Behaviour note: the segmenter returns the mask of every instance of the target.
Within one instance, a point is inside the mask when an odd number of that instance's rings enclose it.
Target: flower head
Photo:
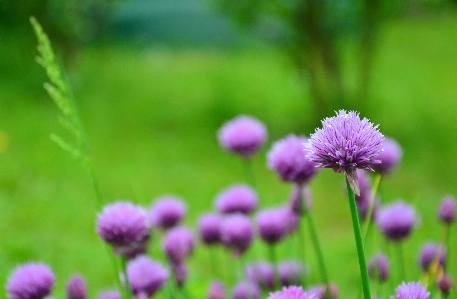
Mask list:
[[[438,213],[439,219],[443,222],[447,224],[450,224],[455,220],[457,207],[457,203],[453,196],[446,196],[442,201],[440,205]]]
[[[54,283],[55,278],[53,273],[47,265],[40,263],[27,263],[17,267],[9,277],[6,285],[7,297],[10,299],[41,299],[46,297],[51,293]]]
[[[188,270],[187,266],[183,263],[178,263],[180,264],[173,264],[172,266],[173,276],[175,277],[176,283],[178,287],[182,287],[186,281],[188,276]]]
[[[223,219],[221,215],[214,213],[208,213],[203,215],[199,218],[198,225],[200,235],[201,239],[205,244],[210,245],[218,243],[221,241],[221,227]]]
[[[275,209],[266,209],[259,212],[257,216],[257,222],[260,238],[265,242],[269,244],[274,244],[279,242],[286,236],[290,229],[288,225],[287,216],[292,214],[283,208]]]
[[[317,163],[319,167],[326,168],[332,168],[337,172],[345,172],[352,189],[356,195],[360,195],[356,169],[363,169],[372,170],[372,165],[381,162],[375,159],[382,150],[383,135],[378,131],[377,126],[375,126],[365,118],[361,120],[358,113],[351,111],[340,110],[335,117],[325,118],[322,122],[322,129],[316,129],[315,133],[311,135],[310,139],[306,146],[308,153],[306,156],[310,161]]]
[[[371,278],[376,279],[377,279],[381,282],[385,282],[388,278],[389,274],[389,262],[386,255],[380,253],[376,255],[369,261],[368,266],[368,272]]]
[[[225,123],[219,130],[217,135],[221,146],[228,151],[239,155],[246,159],[251,158],[264,143],[267,137],[267,131],[264,125],[259,121],[249,116],[241,115]]]
[[[421,267],[423,271],[428,271],[432,263],[435,259],[438,259],[439,264],[444,268],[446,256],[446,249],[441,245],[437,245],[436,243],[432,242],[428,242],[423,245],[419,257],[419,264]]]
[[[149,211],[150,219],[153,226],[164,229],[168,229],[172,227],[177,225],[182,219],[186,213],[187,209],[185,204],[180,198],[172,196],[164,196],[155,200]]]
[[[103,240],[112,246],[115,254],[122,256],[130,256],[132,251],[137,249],[141,245],[149,239],[149,231],[150,225],[145,211],[140,207],[128,202],[117,202],[112,204],[107,205],[98,216],[97,223],[97,232]]]
[[[206,299],[225,299],[226,297],[226,291],[225,287],[223,283],[218,281],[214,281],[210,284],[208,292]]]
[[[385,138],[381,145],[384,150],[378,155],[377,159],[381,161],[381,163],[373,164],[372,166],[373,170],[383,175],[389,174],[396,168],[400,161],[402,157],[403,153],[402,149],[398,143],[394,139],[390,138]]]
[[[245,282],[240,282],[234,287],[233,292],[233,298],[236,299],[258,299],[260,296],[260,292],[259,288],[255,285],[251,283]]]
[[[327,288],[325,285],[316,285],[308,289],[308,293],[312,296],[313,299],[325,299],[327,298],[326,294]],[[330,283],[329,287],[330,298],[335,299],[339,298],[339,291],[337,285],[333,283]]]
[[[308,211],[312,209],[312,206],[311,193],[307,185],[302,187],[295,185],[290,195],[289,200],[291,208],[294,214],[298,216],[302,215],[305,211],[305,210]],[[301,191],[301,195],[300,197],[300,193]]]
[[[281,179],[288,182],[293,182],[301,185],[307,183],[313,178],[317,171],[316,164],[305,157],[304,151],[305,147],[304,145],[308,140],[304,137],[298,137],[291,134],[285,138],[274,143],[272,149],[267,153],[268,166],[270,169],[275,170]]]
[[[278,273],[281,283],[282,286],[300,285],[301,277],[306,274],[304,270],[303,266],[301,262],[295,261],[289,260],[291,261],[285,261],[281,262],[278,266]]]
[[[107,291],[100,292],[97,297],[99,299],[121,299],[121,296],[119,292],[114,290],[105,290]]]
[[[313,294],[309,293],[303,291],[302,287],[292,286],[288,286],[290,287],[285,287],[280,291],[271,294],[268,298],[269,299],[314,299],[316,298]]]
[[[399,241],[405,238],[409,235],[416,220],[416,214],[415,210],[413,206],[407,204],[400,200],[396,202],[390,204],[380,209],[377,216],[376,220],[378,226],[387,238],[394,241]]]
[[[253,231],[251,223],[248,217],[243,214],[238,213],[236,214],[228,215],[224,220],[221,229],[221,236],[223,244],[228,247],[233,249],[236,256],[240,255],[246,251],[252,243],[253,239]]]
[[[174,227],[167,232],[162,243],[162,247],[166,254],[170,262],[174,264],[179,264],[183,262],[192,252],[194,247],[194,243],[192,234],[188,228],[182,227]]]
[[[257,206],[258,201],[257,194],[252,188],[247,185],[241,184],[235,184],[221,191],[217,196],[215,202],[216,209],[221,213],[225,214],[238,213],[249,214],[255,210]]]
[[[156,293],[160,289],[164,286],[167,279],[168,279],[169,275],[168,271],[162,266],[158,263],[154,261],[146,255],[142,255],[130,260],[127,266],[127,274],[130,285],[132,292],[136,295],[143,293],[150,297]]]
[[[438,281],[438,286],[442,294],[443,294],[446,296],[448,295],[450,291],[453,287],[453,281],[450,275],[445,273],[441,277]]]
[[[71,277],[67,283],[66,288],[66,298],[69,299],[83,299],[87,298],[87,287],[86,282],[82,276],[76,274]]]
[[[274,288],[275,270],[272,264],[265,262],[258,262],[252,263],[247,265],[245,269],[246,275],[250,282],[258,286],[262,289],[272,291]]]
[[[430,294],[421,284],[417,282],[417,283],[412,282],[408,283],[403,282],[400,286],[397,287],[396,291],[396,295],[395,297],[391,297],[391,299],[428,299],[430,298]]]

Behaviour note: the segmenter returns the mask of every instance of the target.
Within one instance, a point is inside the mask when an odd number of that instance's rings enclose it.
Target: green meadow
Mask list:
[[[269,141],[253,161],[261,207],[279,206],[287,201],[292,187],[279,181],[274,173],[266,168],[266,153],[274,141],[292,133],[309,135],[315,130],[311,126],[311,104],[307,96],[309,87],[301,84],[290,63],[279,51],[265,45],[231,49],[209,48],[179,49],[155,47],[137,49],[106,44],[85,47],[68,68],[68,75],[90,144],[95,168],[106,203],[121,199],[133,201],[146,207],[157,197],[164,194],[178,195],[186,201],[189,210],[184,224],[194,228],[200,213],[213,209],[213,200],[219,191],[233,183],[246,181],[243,165],[238,158],[223,151],[218,144],[215,133],[224,122],[239,114],[250,114],[264,122],[269,132]],[[43,82],[46,78],[31,54],[30,61],[23,61],[21,71],[0,81],[0,283],[2,288],[15,265],[28,261],[42,261],[50,265],[57,276],[54,298],[63,298],[66,279],[74,272],[81,273],[88,281],[91,299],[101,290],[114,287],[113,271],[103,243],[95,233],[95,196],[88,176],[77,162],[50,140],[49,133],[55,133],[70,138],[58,122],[59,111],[38,82],[31,81],[29,74],[40,74]],[[396,139],[403,147],[404,155],[398,170],[380,182],[381,201],[386,203],[400,198],[415,205],[420,219],[411,237],[403,245],[409,281],[417,281],[420,277],[417,259],[421,245],[428,240],[439,240],[442,230],[436,214],[439,202],[447,194],[457,195],[457,118],[457,15],[449,13],[438,17],[428,17],[389,22],[382,30],[375,61],[366,117],[379,126],[381,132]],[[325,168],[311,183],[314,216],[330,278],[340,287],[341,298],[354,298],[359,292],[359,272],[343,176]],[[189,292],[196,298],[203,298],[211,275],[207,249],[198,245],[190,261]],[[368,257],[387,246],[374,226],[367,246]],[[451,274],[457,279],[457,232],[454,225],[451,232]],[[320,279],[315,256],[310,245],[306,249],[312,282]],[[279,247],[281,258],[298,256],[294,238]],[[248,258],[267,258],[267,249],[258,241],[248,254]],[[160,235],[153,235],[151,253],[156,259],[164,259],[159,250]],[[219,251],[221,267],[226,271],[230,262],[228,255]],[[353,71],[349,59],[345,71],[350,85]],[[5,62],[11,54],[4,43],[0,49]],[[397,266],[395,256],[391,261],[394,278]],[[8,42],[20,41],[10,36]],[[386,294],[394,294],[387,287]],[[7,298],[2,290],[0,298]]]

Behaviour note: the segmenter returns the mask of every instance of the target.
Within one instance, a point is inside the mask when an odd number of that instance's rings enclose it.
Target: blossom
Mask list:
[[[373,164],[372,167],[374,171],[384,175],[390,174],[397,166],[402,158],[403,152],[401,147],[394,139],[386,137],[381,145],[384,150],[378,155],[377,159],[381,161],[381,163]]]
[[[258,200],[257,194],[254,189],[247,185],[243,184],[235,184],[223,190],[216,196],[215,205],[217,210],[221,213],[225,214],[238,213],[249,214],[255,210],[257,206]]]
[[[322,122],[322,128],[316,129],[315,133],[311,135],[309,141],[306,145],[307,153],[306,157],[311,161],[317,163],[318,167],[327,168],[333,168],[335,172],[345,173],[352,189],[356,195],[360,195],[360,190],[358,185],[356,168],[363,169],[372,170],[372,165],[380,162],[376,158],[382,150],[382,142],[384,137],[372,123],[368,119],[364,118],[361,120],[358,113],[351,111],[340,110],[335,117],[325,118]]]
[[[441,277],[438,281],[438,286],[442,294],[443,294],[446,296],[448,295],[450,291],[453,287],[453,281],[450,275],[445,273]]]
[[[294,286],[288,286],[290,287],[285,287],[280,291],[273,293],[272,292],[268,298],[269,299],[316,299],[316,298],[313,294],[309,293],[303,291],[302,287]]]
[[[223,244],[228,247],[233,249],[236,256],[240,255],[246,251],[252,243],[253,239],[253,231],[251,223],[248,217],[242,214],[238,213],[236,214],[228,215],[224,220],[221,229],[221,236]]]
[[[69,299],[83,299],[87,298],[87,287],[86,282],[82,276],[76,274],[71,277],[67,283],[66,288],[66,298]]]
[[[290,206],[294,214],[298,216],[302,215],[305,211],[308,211],[312,209],[312,206],[311,193],[309,189],[306,185],[302,187],[298,185],[295,185],[289,197],[289,200]]]
[[[187,267],[184,263],[180,263],[178,264],[173,264],[172,266],[173,276],[175,277],[176,283],[178,287],[182,287],[186,281],[188,276],[188,271]]]
[[[187,209],[182,199],[174,196],[162,196],[155,200],[149,211],[150,220],[153,226],[164,229],[168,229],[177,225],[182,219],[186,213]]]
[[[155,294],[158,290],[162,288],[169,276],[168,271],[161,265],[145,255],[141,255],[129,261],[127,268],[127,274],[130,285],[132,292],[136,295],[141,294],[145,294],[149,297]]]
[[[446,196],[441,202],[438,213],[439,219],[443,222],[449,225],[453,222],[456,216],[457,204],[456,200],[451,196]]]
[[[54,274],[48,266],[42,263],[32,263],[23,264],[17,267],[9,277],[6,285],[7,297],[10,299],[41,299],[47,297],[51,292],[54,285]]]
[[[220,145],[225,149],[230,152],[236,153],[246,159],[251,158],[265,142],[267,138],[267,131],[265,127],[261,122],[254,118],[246,115],[241,115],[225,123],[219,130],[217,134]]]
[[[436,243],[432,242],[428,242],[423,245],[419,257],[419,264],[424,271],[428,271],[432,263],[436,259],[438,259],[439,264],[443,267],[444,267],[446,256],[446,252],[445,247],[444,249],[442,245],[437,245]]]
[[[162,243],[162,247],[166,254],[170,262],[174,264],[179,264],[183,262],[193,251],[194,245],[192,234],[188,228],[182,227],[174,227],[167,232]]]
[[[395,297],[391,297],[391,299],[428,299],[430,298],[430,294],[419,282],[415,283],[416,282],[411,282],[407,283],[403,282],[400,286],[397,287],[396,291],[396,295]]]
[[[208,213],[203,215],[199,218],[198,225],[201,240],[206,244],[209,245],[215,244],[221,241],[221,227],[223,219],[221,215],[214,213]]]
[[[121,256],[130,256],[132,251],[136,251],[139,246],[141,247],[149,238],[149,231],[150,225],[145,211],[140,207],[128,202],[118,202],[105,206],[98,216],[97,221],[97,232],[103,240],[112,246],[115,253]]]
[[[100,292],[97,297],[99,299],[121,299],[121,296],[119,292],[114,290],[105,290],[107,291]]]
[[[208,292],[206,299],[225,299],[226,295],[226,292],[225,287],[223,283],[218,281],[214,281],[210,284]]]
[[[247,282],[240,282],[234,287],[233,292],[233,298],[236,299],[258,299],[260,296],[260,292],[259,288],[255,285]]]
[[[303,266],[301,262],[289,260],[290,261],[285,261],[281,262],[278,266],[278,273],[281,283],[282,286],[300,285],[301,277],[305,275],[306,274],[304,270]]]
[[[286,235],[290,229],[288,225],[287,216],[292,213],[287,213],[286,209],[282,208],[278,209],[275,209],[266,209],[259,212],[257,216],[257,223],[260,237],[264,241],[269,244],[273,244],[277,243],[283,239]]]
[[[288,182],[293,182],[301,185],[309,182],[313,178],[317,171],[316,164],[305,157],[304,151],[305,147],[304,145],[308,140],[304,137],[291,134],[285,138],[274,143],[271,150],[267,153],[268,166],[270,169],[275,170],[281,179]]]
[[[313,299],[325,299],[327,298],[326,293],[327,287],[324,285],[318,285],[311,287],[308,289],[308,293],[312,296]],[[333,299],[337,299],[339,296],[339,291],[337,285],[333,283],[330,283],[329,288],[328,286],[330,298]]]
[[[256,262],[247,265],[245,269],[246,275],[250,282],[258,286],[263,289],[272,291],[274,289],[275,271],[274,266],[267,262]]]
[[[390,204],[380,209],[378,213],[376,221],[378,226],[387,238],[394,241],[399,241],[405,238],[409,235],[416,220],[416,215],[414,207],[400,200]]]
[[[386,255],[380,253],[376,255],[371,259],[370,260],[368,264],[368,272],[371,278],[375,279],[373,278],[379,279],[380,282],[384,282],[388,279],[389,273],[389,263]]]

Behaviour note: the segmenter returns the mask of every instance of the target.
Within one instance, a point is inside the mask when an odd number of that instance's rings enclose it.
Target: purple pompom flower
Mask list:
[[[395,297],[391,297],[391,299],[428,299],[430,298],[430,294],[425,287],[423,287],[418,281],[417,283],[411,282],[407,283],[403,282],[400,286],[397,287],[396,291],[396,295]]]
[[[226,297],[226,291],[225,287],[223,283],[218,281],[213,281],[210,285],[208,290],[207,299],[225,299]]]
[[[385,236],[389,239],[393,241],[399,241],[405,238],[409,235],[416,220],[416,213],[414,207],[399,200],[399,201],[392,203],[381,208],[378,213],[376,221],[378,226]]]
[[[50,268],[46,265],[41,263],[27,263],[17,267],[9,277],[6,285],[7,297],[10,299],[41,299],[47,297],[51,292],[55,281],[54,275]]]
[[[445,223],[449,225],[450,224],[455,220],[457,207],[457,203],[453,196],[446,196],[442,201],[439,208],[438,215],[440,220]]]
[[[183,262],[192,252],[194,247],[194,243],[192,234],[188,228],[182,227],[174,227],[167,232],[162,243],[162,247],[166,254],[169,260],[173,264],[179,264]]]
[[[97,297],[99,299],[121,299],[121,296],[119,292],[114,290],[105,290],[107,291],[100,292]]]
[[[258,262],[247,265],[245,269],[246,275],[250,282],[258,286],[262,289],[272,291],[274,288],[275,275],[275,271],[274,266],[267,262]]]
[[[361,120],[358,113],[351,111],[340,110],[335,117],[325,118],[322,122],[322,129],[316,129],[315,133],[311,135],[310,139],[306,146],[308,153],[306,156],[309,160],[317,163],[319,167],[326,168],[333,168],[335,172],[345,173],[352,189],[356,195],[360,195],[360,190],[358,184],[356,168],[363,169],[372,170],[372,165],[381,162],[375,159],[382,150],[382,142],[384,138],[375,126],[365,118]]]
[[[304,137],[298,137],[292,134],[285,138],[274,143],[271,150],[267,153],[268,166],[270,169],[275,170],[281,179],[288,182],[293,182],[302,185],[308,183],[315,175],[318,169],[316,168],[317,164],[306,158],[304,151],[305,147],[304,145],[308,140]]]
[[[112,246],[114,253],[120,256],[128,257],[131,256],[132,251],[137,251],[137,248],[142,246],[149,239],[149,231],[150,225],[145,211],[140,207],[128,202],[118,202],[105,206],[98,216],[97,223],[97,232],[103,240]]]
[[[234,287],[233,292],[233,298],[236,299],[259,299],[260,295],[260,291],[258,287],[255,285],[251,283],[245,282],[240,282]]]
[[[403,153],[402,149],[398,143],[394,139],[386,137],[381,145],[384,150],[376,158],[381,161],[381,163],[373,164],[372,167],[374,171],[384,175],[390,174],[398,165],[402,157]]]
[[[287,219],[287,216],[292,213],[287,213],[286,209],[282,208],[277,209],[266,209],[259,212],[257,216],[257,222],[260,238],[265,242],[269,244],[275,244],[282,240],[286,236],[289,231],[289,227]]]
[[[182,199],[172,196],[164,196],[155,200],[151,207],[149,211],[150,219],[153,226],[159,228],[164,229],[168,229],[177,225],[182,219],[186,213],[187,209]]]
[[[438,286],[440,290],[440,292],[446,296],[448,295],[450,291],[453,287],[453,281],[450,275],[445,273],[441,277],[438,281]]]
[[[426,243],[425,243],[421,250],[419,257],[419,264],[421,267],[423,271],[428,271],[433,262],[437,259],[438,259],[439,264],[443,267],[445,266],[446,252],[445,248],[442,248],[444,247],[433,242],[428,242]]]
[[[369,261],[368,266],[368,272],[369,276],[373,279],[377,279],[381,282],[385,282],[388,278],[389,274],[389,262],[386,255],[380,253],[376,255]]]
[[[203,215],[199,218],[198,225],[201,240],[207,245],[212,245],[221,242],[221,228],[223,219],[221,215],[214,213],[208,213]]]
[[[223,222],[221,229],[221,235],[222,241],[225,246],[234,250],[235,256],[239,256],[245,252],[249,247],[253,240],[253,231],[252,226],[250,220],[246,215],[238,213],[238,214],[227,215]]]
[[[70,278],[67,283],[66,288],[66,298],[69,299],[83,299],[87,298],[87,287],[86,282],[82,276],[76,274],[71,277]]]
[[[144,294],[148,297],[152,296],[159,290],[163,287],[165,283],[169,276],[168,272],[163,266],[149,258],[148,256],[142,255],[130,260],[127,266],[127,274],[130,285],[132,291],[135,295]]]
[[[302,263],[297,261],[282,261],[278,266],[278,272],[282,287],[283,286],[300,285],[301,279],[306,273],[305,272]]]
[[[221,191],[217,196],[215,202],[216,209],[221,213],[225,214],[240,213],[245,214],[249,214],[255,210],[257,206],[258,200],[257,193],[252,188],[247,185],[241,184],[235,184]]]
[[[316,298],[313,294],[309,293],[303,291],[302,287],[294,286],[288,286],[290,287],[285,287],[280,291],[273,293],[269,295],[268,299],[314,299]]]
[[[259,121],[249,116],[241,115],[227,122],[221,127],[217,133],[220,145],[225,149],[230,152],[236,153],[246,159],[250,159],[258,150],[263,145],[267,138],[267,131],[264,125]]]
[[[295,215],[300,216],[305,212],[305,207],[307,212],[312,209],[312,206],[311,193],[309,189],[306,185],[302,187],[298,185],[295,185],[290,195],[289,199],[290,205],[292,210]],[[301,201],[300,198],[300,190],[301,192]]]

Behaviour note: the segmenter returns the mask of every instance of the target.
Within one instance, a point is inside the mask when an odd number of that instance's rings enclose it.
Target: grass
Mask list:
[[[271,142],[291,132],[311,134],[307,117],[311,113],[309,102],[302,98],[307,89],[301,85],[286,60],[277,52],[263,48],[226,51],[213,49],[192,50],[152,49],[135,50],[112,47],[94,47],[83,50],[70,77],[92,149],[95,166],[106,200],[131,199],[146,206],[157,196],[171,193],[183,197],[190,206],[186,224],[194,226],[199,213],[212,209],[212,200],[221,189],[235,182],[244,181],[243,167],[238,159],[223,152],[217,144],[215,133],[223,122],[240,113],[253,114],[268,126]],[[8,275],[16,264],[30,260],[40,260],[50,264],[57,276],[56,297],[62,296],[66,279],[74,272],[81,272],[88,280],[91,293],[114,286],[111,268],[95,229],[94,195],[89,181],[83,170],[48,138],[50,132],[65,134],[57,122],[57,109],[42,90],[20,88],[18,81],[13,84],[0,84],[0,200],[0,284],[4,285]],[[457,107],[455,81],[457,77],[457,38],[457,15],[448,15],[440,18],[391,22],[384,28],[375,67],[368,118],[379,124],[382,132],[397,139],[403,146],[404,158],[398,171],[381,183],[382,199],[385,203],[400,197],[416,205],[422,219],[421,224],[405,244],[410,280],[417,280],[416,259],[422,241],[439,238],[441,230],[435,219],[439,200],[446,194],[457,194],[456,175],[452,161],[457,151],[457,122],[454,116]],[[331,280],[338,284],[343,298],[357,296],[358,271],[348,208],[343,187],[343,177],[325,169],[312,184],[315,218]],[[265,169],[265,154],[268,144],[254,161],[262,206],[284,204],[291,188],[278,181],[273,173]],[[195,297],[203,296],[209,276],[205,249],[198,248],[191,261],[192,273],[190,284]],[[291,247],[285,244],[279,248],[280,257],[289,255]],[[309,258],[315,280],[319,276],[312,253]],[[40,67],[30,59],[31,73]],[[457,242],[455,228],[452,233],[453,247]],[[452,275],[457,278],[457,267],[451,266]],[[377,249],[369,245],[368,252],[373,253]],[[264,252],[259,243],[255,252]]]

